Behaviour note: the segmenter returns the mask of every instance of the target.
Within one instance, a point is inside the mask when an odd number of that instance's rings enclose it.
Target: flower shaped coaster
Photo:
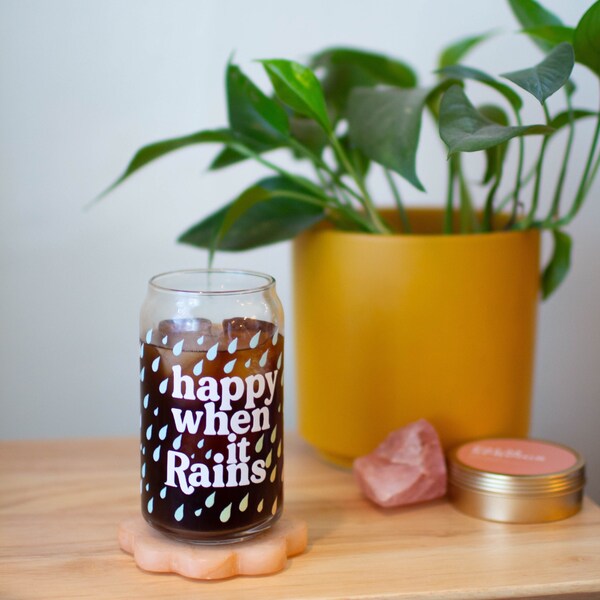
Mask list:
[[[132,554],[137,565],[143,570],[155,572],[173,572],[190,578],[210,580],[227,578],[239,575],[264,575],[278,572],[284,568],[288,558],[303,553],[307,544],[307,527],[305,521],[292,517],[283,516],[272,528],[252,539],[236,543],[213,546],[206,546],[182,542],[168,538],[148,525],[141,516],[121,522],[118,529],[118,538],[120,546],[124,551]]]

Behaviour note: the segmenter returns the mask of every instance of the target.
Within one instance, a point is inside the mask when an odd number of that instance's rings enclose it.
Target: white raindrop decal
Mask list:
[[[206,356],[207,360],[211,361],[215,359],[217,355],[218,346],[218,342],[217,342],[208,350]]]
[[[160,492],[160,496],[163,500],[166,497],[167,489],[166,487],[163,487]]]
[[[147,409],[148,407],[149,398],[149,394],[144,395],[143,404],[144,409]]]
[[[259,330],[251,339],[249,345],[251,349],[253,349],[257,347],[259,341],[260,335],[261,332]]]
[[[282,447],[282,441],[280,440],[278,445],[277,452],[277,456],[278,458],[281,457]]]
[[[272,345],[274,346],[277,344],[278,338],[279,333],[278,328],[277,328],[272,338]]]
[[[205,454],[206,459],[210,459],[210,458],[212,454],[212,449],[209,449],[206,454],[206,456]]]
[[[228,374],[231,373],[235,365],[237,359],[233,359],[226,364],[224,368],[224,372]]]
[[[165,425],[159,430],[159,434],[158,435],[160,440],[165,440],[167,433],[168,428],[168,424],[166,425]]]
[[[144,462],[141,468],[141,477],[144,478],[146,473],[146,463]]]
[[[161,445],[157,446],[153,453],[153,459],[156,463],[160,459]]]
[[[263,447],[264,441],[264,434],[262,434],[255,446],[255,450],[257,453],[261,452]]]
[[[259,513],[262,512],[264,503],[264,501],[262,498],[257,507],[257,510]]]
[[[248,505],[249,497],[249,493],[247,493],[241,501],[239,505],[239,508],[240,512],[244,512],[247,509]]]
[[[272,484],[275,480],[277,471],[277,466],[275,466],[272,471],[270,477],[270,481]]]
[[[205,505],[206,507],[211,508],[214,504],[215,500],[215,496],[216,492],[214,492],[208,496],[205,501]]]
[[[221,511],[220,516],[220,521],[224,523],[230,520],[231,512],[232,504],[230,503]]]
[[[259,363],[260,367],[265,367],[269,350],[266,350],[259,360]]]
[[[142,342],[140,345],[140,358],[143,358],[144,354],[144,345]]]
[[[200,516],[202,512],[202,508],[195,510],[194,512],[195,516]]]
[[[271,512],[272,512],[272,515],[275,515],[277,510],[277,504],[278,506],[277,498],[276,498],[273,504]]]
[[[274,443],[276,438],[277,430],[277,425],[275,425],[271,434],[270,439],[271,443]]]
[[[165,394],[166,391],[168,386],[168,377],[161,382],[159,386],[159,390],[161,394]]]
[[[197,376],[198,376],[202,373],[203,365],[203,360],[200,360],[193,368],[193,374]]]
[[[278,358],[277,363],[277,369],[279,369],[281,368],[283,353],[281,353]]]
[[[146,454],[146,448],[144,445],[141,450],[143,456],[144,455]]]
[[[160,361],[160,356],[159,356],[155,359],[154,359],[151,365],[152,370],[153,372],[157,372],[159,367]]]
[[[250,367],[251,363],[251,359],[248,359],[245,363],[245,367],[248,368]]]
[[[183,347],[184,340],[181,340],[174,345],[172,351],[174,355],[174,356],[178,356],[181,354]]]
[[[197,339],[197,343],[198,345],[202,345],[204,341],[204,336],[202,336]]]
[[[183,519],[184,508],[184,504],[181,504],[177,509],[174,514],[174,518],[179,522]]]
[[[197,447],[200,448],[202,448],[204,445],[204,439],[200,440],[197,444]]]
[[[154,411],[153,412],[154,416],[157,416],[159,411],[159,407],[156,407]]]
[[[147,505],[147,509],[148,513],[152,513],[153,511],[153,505],[154,499],[153,497],[148,501]]]
[[[182,436],[182,434],[178,435],[173,442],[173,447],[175,450],[179,450],[181,446]]]
[[[145,488],[147,492],[148,490],[149,492],[150,486],[150,485],[151,484],[147,483]]]
[[[162,341],[163,346],[164,345],[166,345],[168,340],[168,336],[164,336],[161,341]]]
[[[152,433],[153,425],[151,425],[147,428],[146,433],[146,439],[149,440],[151,439],[152,435]]]
[[[229,354],[233,354],[235,353],[237,349],[237,345],[238,341],[237,338],[234,338],[230,343],[228,346],[228,352]]]
[[[272,461],[272,450],[270,450],[265,462],[265,465],[268,469],[271,465]]]
[[[144,381],[145,373],[145,367],[143,367],[140,372],[140,381],[142,382]]]
[[[146,335],[145,339],[146,343],[150,344],[152,339],[152,329],[149,329],[146,334]]]

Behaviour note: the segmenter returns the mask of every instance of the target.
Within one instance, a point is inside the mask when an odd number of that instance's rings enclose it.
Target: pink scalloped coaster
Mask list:
[[[293,517],[283,516],[275,525],[265,532],[250,540],[219,546],[205,546],[182,542],[168,538],[148,525],[142,517],[138,516],[122,522],[118,529],[118,538],[120,546],[125,552],[132,554],[137,565],[145,571],[168,573],[172,572],[189,578],[207,580],[224,579],[239,575],[263,575],[276,573],[284,569],[288,558],[302,553],[306,549],[308,538],[306,521]]]

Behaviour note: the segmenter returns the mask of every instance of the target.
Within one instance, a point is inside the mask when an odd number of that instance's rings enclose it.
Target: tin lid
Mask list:
[[[449,479],[452,484],[467,489],[484,492],[520,496],[563,494],[582,489],[585,483],[585,462],[583,457],[576,451],[566,446],[542,440],[513,438],[491,438],[466,443],[452,450],[449,455]]]

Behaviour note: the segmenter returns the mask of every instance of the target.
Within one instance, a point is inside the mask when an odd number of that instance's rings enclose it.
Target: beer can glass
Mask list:
[[[141,445],[141,504],[143,517],[156,529],[177,539],[201,543],[224,543],[246,539],[270,527],[280,516],[283,506],[283,311],[271,276],[255,272],[205,269],[177,271],[157,275],[150,280],[140,319]]]

